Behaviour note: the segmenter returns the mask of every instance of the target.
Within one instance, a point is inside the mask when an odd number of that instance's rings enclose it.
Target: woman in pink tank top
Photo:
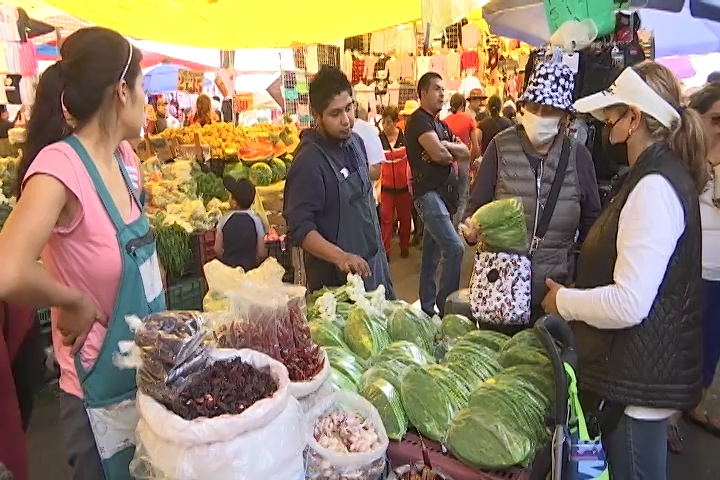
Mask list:
[[[133,339],[123,317],[132,313],[142,316],[165,308],[154,239],[139,199],[142,186],[138,159],[125,140],[138,137],[143,121],[144,94],[142,85],[141,52],[116,31],[93,26],[73,33],[61,44],[61,60],[44,71],[37,88],[37,99],[28,124],[28,138],[19,172],[18,202],[0,234],[0,262],[5,272],[0,278],[0,299],[37,308],[51,306],[53,347],[60,367],[60,404],[66,455],[75,480],[130,480],[128,465],[132,457],[136,419],[134,371],[115,368],[111,357],[118,349],[117,341]]]

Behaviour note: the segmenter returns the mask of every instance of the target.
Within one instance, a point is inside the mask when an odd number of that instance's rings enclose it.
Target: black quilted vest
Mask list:
[[[664,279],[647,318],[635,327],[617,330],[599,330],[579,321],[572,322],[580,361],[580,388],[605,400],[629,406],[686,410],[696,407],[701,395],[702,333],[701,230],[698,195],[688,171],[663,143],[657,143],[646,150],[632,169],[590,231],[583,245],[578,263],[576,288],[591,288],[611,284],[617,255],[616,242],[620,213],[630,193],[643,177],[650,174],[661,174],[670,182],[682,203],[686,221],[686,227],[669,262]]]

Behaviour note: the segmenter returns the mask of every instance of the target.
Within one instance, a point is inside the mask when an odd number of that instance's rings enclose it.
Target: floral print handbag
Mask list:
[[[512,253],[478,251],[476,255],[472,278],[470,286],[470,300],[473,317],[477,320],[491,324],[521,326],[530,324],[531,314],[531,260],[527,255]]]
[[[497,325],[526,326],[531,324],[532,256],[542,242],[547,231],[558,199],[569,161],[570,147],[570,139],[564,138],[557,170],[551,186],[543,212],[533,231],[529,250],[525,253],[477,250],[470,286],[470,301],[472,313],[476,321]],[[539,202],[539,191],[535,209],[540,209]]]

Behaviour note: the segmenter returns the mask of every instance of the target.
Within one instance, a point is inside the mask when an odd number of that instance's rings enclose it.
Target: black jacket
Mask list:
[[[572,323],[580,359],[580,389],[601,399],[622,405],[687,410],[696,407],[701,395],[702,332],[701,230],[698,197],[694,183],[687,169],[661,142],[646,149],[588,234],[580,253],[576,288],[591,288],[611,284],[617,256],[616,243],[620,213],[630,193],[643,177],[650,174],[660,174],[670,182],[682,204],[685,215],[686,226],[667,267],[665,276],[648,316],[637,326],[619,330],[598,330],[580,321]]]

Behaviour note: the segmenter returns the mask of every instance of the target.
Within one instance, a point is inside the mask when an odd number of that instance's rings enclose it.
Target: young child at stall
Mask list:
[[[225,176],[223,182],[230,195],[231,211],[222,217],[217,226],[214,250],[219,260],[232,268],[241,267],[246,272],[257,267],[267,255],[264,238],[266,233],[262,220],[251,208],[255,200],[256,192],[254,185],[247,179],[237,180],[230,176]]]

